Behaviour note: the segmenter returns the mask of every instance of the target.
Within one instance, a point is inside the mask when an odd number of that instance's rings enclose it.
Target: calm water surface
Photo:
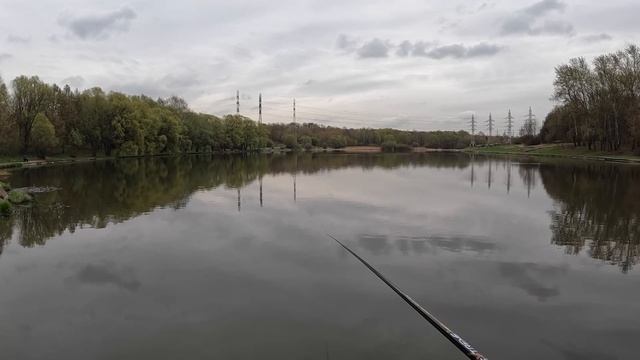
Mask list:
[[[308,154],[287,156],[150,158],[20,170],[8,178],[15,187],[50,186],[58,190],[37,194],[34,206],[20,209],[11,220],[0,220],[0,351],[4,359],[463,359],[452,346],[362,266],[325,235],[330,233],[348,244],[491,359],[637,359],[640,330],[640,184],[640,167],[571,161],[537,162],[519,159],[476,157],[461,154],[351,155]]]

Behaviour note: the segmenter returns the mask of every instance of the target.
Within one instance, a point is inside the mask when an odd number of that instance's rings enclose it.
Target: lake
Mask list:
[[[640,170],[638,166],[590,162],[474,156],[460,153],[424,154],[328,154],[162,157],[98,162],[17,170],[8,179],[14,187],[53,187],[36,195],[33,206],[20,208],[12,218],[0,220],[0,346],[5,359],[465,359],[458,351],[368,270],[326,235],[333,235],[344,242],[490,359],[638,359],[634,343],[640,336]]]

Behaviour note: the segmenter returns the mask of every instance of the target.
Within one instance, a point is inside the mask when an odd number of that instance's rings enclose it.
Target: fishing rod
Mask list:
[[[481,354],[476,350],[466,341],[452,331],[445,325],[426,310],[414,300],[403,292],[394,284],[372,266],[365,260],[340,241],[328,233],[327,235],[335,241],[367,267],[372,272],[387,285],[425,319],[470,359],[475,360],[489,360],[485,356]]]

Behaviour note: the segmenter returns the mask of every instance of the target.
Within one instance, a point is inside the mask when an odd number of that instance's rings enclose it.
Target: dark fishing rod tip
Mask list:
[[[352,255],[364,265],[398,295],[409,305],[426,320],[470,359],[475,360],[488,360],[488,358],[478,352],[467,342],[458,335],[454,333],[443,323],[436,318],[414,300],[406,294],[364,259],[336,238],[330,234],[325,234],[334,240],[343,248]]]

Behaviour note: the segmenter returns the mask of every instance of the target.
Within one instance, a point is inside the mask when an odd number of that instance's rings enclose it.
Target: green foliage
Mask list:
[[[76,151],[82,148],[83,144],[84,144],[84,140],[82,135],[78,129],[72,129],[69,134],[68,145],[70,145],[72,154],[75,154]]]
[[[31,133],[31,142],[37,154],[42,157],[45,157],[50,150],[52,148],[57,144],[57,140],[54,127],[50,120],[42,113],[40,113],[35,117]]]
[[[22,147],[23,153],[26,153],[29,149],[32,129],[37,115],[46,111],[52,102],[53,96],[52,88],[43,82],[36,76],[31,77],[19,76],[12,82],[11,119],[18,129]]]
[[[30,195],[23,191],[14,189],[9,192],[8,200],[12,203],[15,204],[20,204],[31,201],[33,199]]]
[[[554,98],[561,104],[547,116],[541,132],[545,140],[572,142],[576,145],[585,145],[590,149],[599,148],[603,150],[619,150],[624,144],[634,148],[640,146],[640,48],[632,44],[624,50],[599,56],[594,59],[592,67],[584,58],[575,58],[556,68],[556,77],[554,83]]]
[[[2,189],[6,191],[10,191],[11,189],[11,188],[10,184],[2,182],[1,180],[0,182],[0,189]]]
[[[12,211],[12,207],[10,202],[9,201],[0,199],[0,216],[2,216],[7,217],[11,215]]]

